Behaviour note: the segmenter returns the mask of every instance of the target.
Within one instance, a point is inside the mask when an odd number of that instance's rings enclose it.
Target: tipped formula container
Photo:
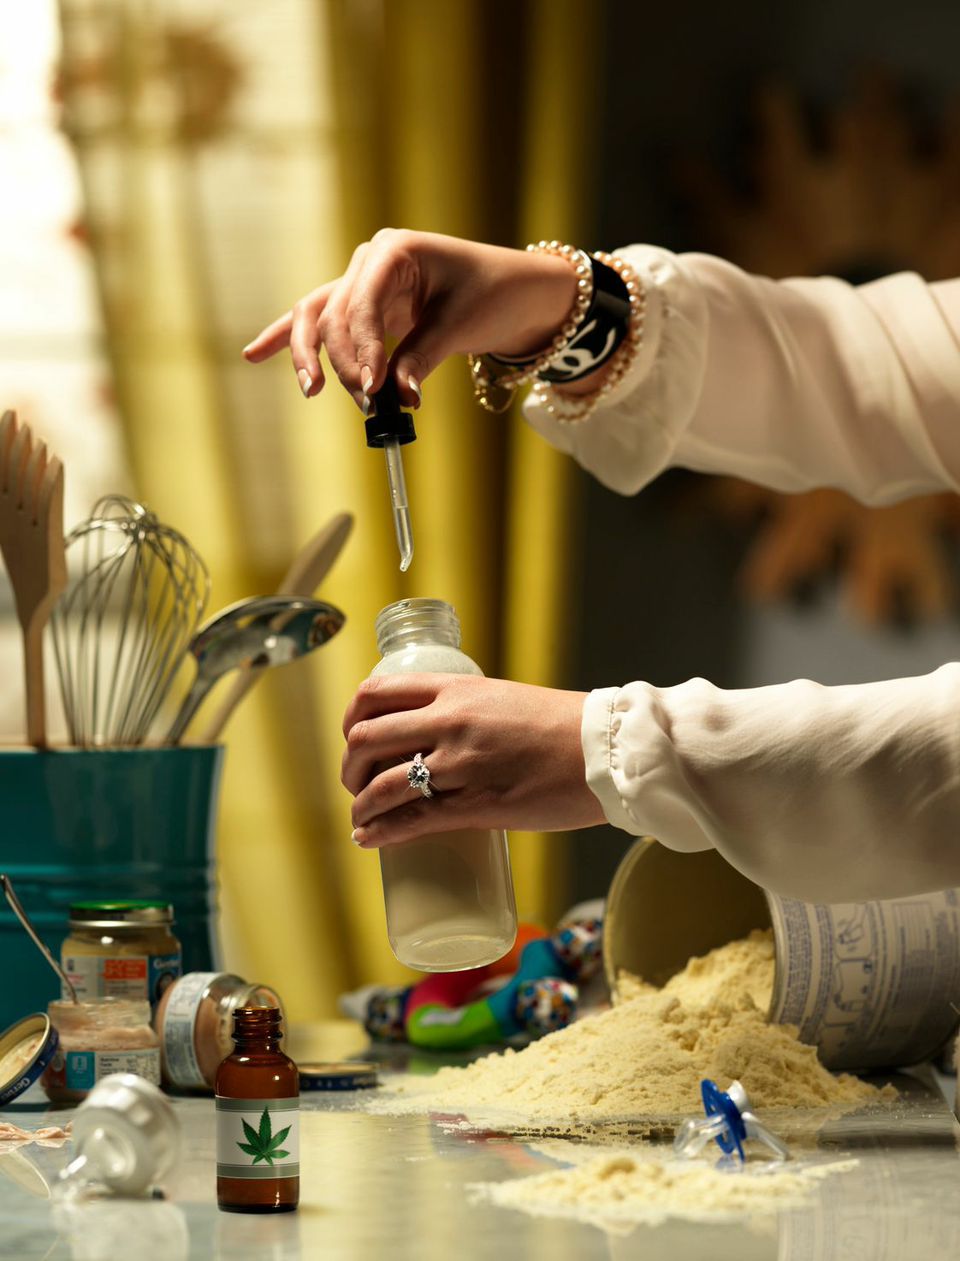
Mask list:
[[[957,1029],[960,1001],[960,889],[884,901],[814,906],[762,890],[734,869],[717,852],[677,853],[646,837],[631,847],[615,874],[607,899],[604,936],[604,967],[612,990],[619,972],[624,969],[659,987],[684,968],[690,956],[699,956],[762,927],[774,929],[775,978],[768,1020],[798,1026],[802,1041],[817,1046],[822,1062],[832,1070],[861,1070],[908,1066],[933,1057]]]

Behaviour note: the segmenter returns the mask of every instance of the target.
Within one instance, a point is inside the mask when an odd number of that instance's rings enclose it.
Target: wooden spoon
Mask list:
[[[0,419],[0,550],[11,581],[24,647],[24,668],[28,743],[37,747],[46,746],[44,678],[42,643],[43,631],[55,602],[66,585],[67,577],[63,531],[63,468],[60,460],[48,454],[45,443],[35,440],[28,426],[19,422],[14,411],[6,411]]]
[[[310,597],[320,584],[339,555],[353,527],[352,514],[342,513],[332,518],[298,553],[277,589],[276,595]],[[218,741],[225,725],[236,707],[266,669],[254,667],[238,673],[224,701],[203,733],[202,742],[212,744]]]

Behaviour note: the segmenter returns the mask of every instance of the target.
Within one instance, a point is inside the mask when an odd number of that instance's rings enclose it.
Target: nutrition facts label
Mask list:
[[[799,1026],[801,1040],[817,1044],[823,1062],[833,1069],[909,1064],[932,1055],[956,1027],[960,1002],[960,911],[956,889],[935,894],[880,902],[821,906],[780,898],[770,898],[778,961],[777,980],[771,1008],[771,1021]]]
[[[127,955],[105,956],[91,954],[64,956],[63,966],[75,988],[78,998],[85,999],[108,997],[130,1000],[149,1000],[154,1008],[164,989],[182,973],[180,955]],[[66,999],[70,997],[64,986],[60,997]]]
[[[65,1056],[64,1079],[66,1089],[73,1091],[90,1089],[105,1076],[117,1073],[133,1073],[156,1085],[160,1084],[159,1048],[145,1048],[141,1050],[107,1051],[68,1051]]]

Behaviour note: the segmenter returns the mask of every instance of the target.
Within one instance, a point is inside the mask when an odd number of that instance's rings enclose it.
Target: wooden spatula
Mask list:
[[[308,598],[313,594],[339,555],[352,529],[353,517],[346,512],[333,517],[299,552],[279,585],[276,594]],[[238,672],[230,690],[203,734],[203,743],[216,743],[227,721],[236,707],[264,671],[256,667]]]
[[[35,440],[28,426],[19,422],[14,412],[6,411],[0,419],[0,552],[10,578],[23,638],[28,743],[42,748],[46,743],[44,677],[42,645],[43,631],[55,601],[65,587],[67,578],[63,529],[63,468],[59,459],[48,454],[45,443]]]

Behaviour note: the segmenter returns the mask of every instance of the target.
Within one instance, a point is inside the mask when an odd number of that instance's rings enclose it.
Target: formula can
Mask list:
[[[690,956],[702,955],[758,928],[773,928],[775,952],[775,978],[768,1020],[798,1026],[801,1041],[817,1046],[821,1060],[831,1070],[862,1070],[906,1066],[934,1057],[955,1032],[960,1015],[960,889],[881,901],[825,905],[808,904],[763,890],[731,867],[717,852],[677,853],[646,837],[632,846],[615,873],[607,898],[604,934],[604,968],[613,992],[619,971],[626,970],[659,987],[684,968]]]

